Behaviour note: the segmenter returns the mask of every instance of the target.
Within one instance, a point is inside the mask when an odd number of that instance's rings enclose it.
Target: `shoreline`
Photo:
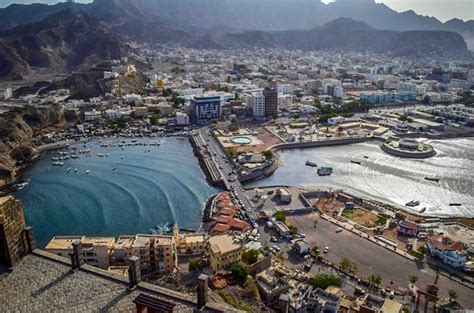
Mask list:
[[[357,194],[362,197],[372,198],[391,206],[398,210],[423,217],[434,217],[442,219],[456,218],[457,219],[474,219],[474,212],[471,216],[467,215],[448,213],[428,213],[425,215],[421,215],[418,210],[414,210],[409,207],[405,207],[387,198],[375,196],[367,192],[361,191],[356,189],[350,188],[335,184],[331,184],[332,188],[348,190],[349,192]],[[274,147],[269,148],[274,152],[275,167],[278,167],[281,163],[281,159],[278,152],[282,150],[305,149],[311,148],[315,149],[321,147],[327,147],[332,145],[326,142],[327,143],[314,145],[310,144],[304,145],[296,145],[290,146],[286,144],[282,147],[277,148],[275,151]],[[256,185],[246,186],[269,176],[263,176],[243,182],[243,187],[246,189],[260,188],[265,186]],[[297,184],[293,187],[302,188],[311,188],[320,186],[321,184],[316,183],[312,184],[307,184],[305,185]],[[439,139],[428,139],[431,140],[438,140],[442,141],[447,140],[451,140],[467,138],[473,138],[474,136],[457,137],[452,138]],[[370,139],[368,136],[367,140],[360,141],[365,142],[376,141],[381,138],[374,138]],[[352,143],[338,143],[335,145],[351,145],[359,142],[354,142]],[[380,150],[388,155],[392,155],[387,153],[379,146]],[[404,157],[396,156],[402,159]],[[287,185],[287,182],[282,184]],[[419,137],[426,139],[425,137]],[[276,146],[282,145],[280,144]]]

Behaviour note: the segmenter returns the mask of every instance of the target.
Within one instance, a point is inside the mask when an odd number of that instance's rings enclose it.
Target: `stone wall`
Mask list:
[[[0,247],[3,249],[0,262],[13,267],[19,263],[22,257],[28,253],[28,244],[25,232],[26,225],[23,210],[20,202],[11,196],[0,197]]]

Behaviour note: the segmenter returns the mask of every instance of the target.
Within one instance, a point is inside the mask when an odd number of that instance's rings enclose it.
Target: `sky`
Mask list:
[[[374,0],[378,3],[383,3],[389,7],[399,12],[410,10],[412,10],[421,15],[426,15],[435,17],[443,22],[453,18],[458,18],[464,20],[474,20],[474,0]],[[335,0],[321,0],[326,4]]]

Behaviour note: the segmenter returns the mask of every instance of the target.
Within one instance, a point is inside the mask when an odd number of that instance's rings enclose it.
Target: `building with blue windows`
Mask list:
[[[191,100],[191,117],[192,121],[198,124],[205,124],[210,122],[214,119],[219,119],[221,115],[222,110],[221,105],[221,96],[204,96],[202,97],[196,97]]]

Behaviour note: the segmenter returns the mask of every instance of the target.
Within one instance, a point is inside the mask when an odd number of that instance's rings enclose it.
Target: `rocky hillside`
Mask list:
[[[0,188],[17,176],[17,170],[19,165],[30,160],[36,153],[34,138],[39,135],[46,129],[50,127],[63,124],[64,120],[63,112],[61,106],[52,106],[47,108],[38,108],[28,107],[4,113],[0,115]]]
[[[66,73],[89,68],[94,64],[103,60],[120,58],[128,54],[128,47],[122,44],[117,37],[93,17],[81,12],[74,13],[70,9],[53,15],[40,22],[20,26],[0,34],[0,77],[12,79],[21,79],[28,75],[47,70],[57,74]]]

